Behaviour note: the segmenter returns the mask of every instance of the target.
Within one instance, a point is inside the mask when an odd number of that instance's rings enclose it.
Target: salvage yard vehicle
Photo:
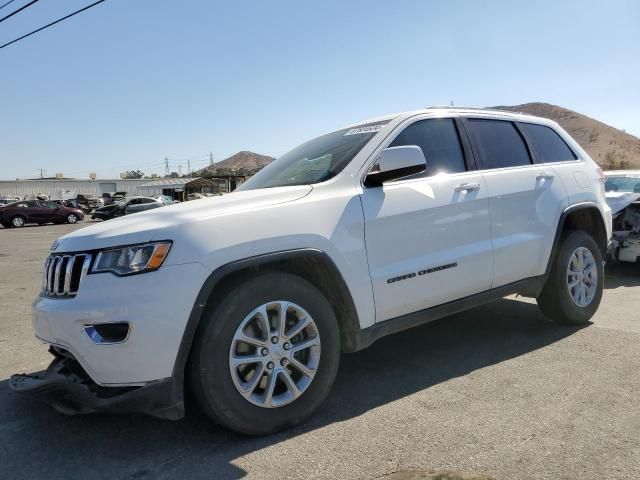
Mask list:
[[[15,202],[4,206],[0,206],[0,223],[4,228],[15,227],[22,227],[27,224],[64,223],[74,224],[84,219],[84,215],[81,210],[60,205],[49,201],[30,200],[26,201]]]
[[[608,253],[609,258],[615,261],[626,262],[640,262],[640,171],[613,171],[605,172],[606,180],[605,186],[607,201],[612,211],[613,219],[613,233]]]
[[[604,174],[581,147],[553,121],[526,115],[485,109],[431,108],[374,119],[347,127],[306,142],[274,161],[230,194],[158,209],[72,232],[55,241],[44,267],[42,292],[33,305],[34,334],[49,346],[55,358],[45,373],[11,376],[11,389],[46,400],[62,412],[137,411],[172,420],[184,416],[183,390],[188,384],[203,411],[221,425],[246,434],[268,434],[300,423],[318,408],[331,390],[342,353],[364,349],[381,337],[515,293],[535,298],[548,320],[560,324],[586,324],[597,310],[603,293],[603,259],[611,233],[611,211],[604,198]]]
[[[95,210],[92,215],[91,219],[107,220],[122,216],[140,212],[164,206],[165,204],[153,198],[136,196],[104,206]]]
[[[80,205],[83,210],[90,212],[95,209],[103,206],[103,202],[102,199],[92,194],[78,194],[75,199],[77,204]]]
[[[102,199],[104,206],[110,205],[116,202],[122,201],[127,197],[127,192],[107,192],[102,194]]]

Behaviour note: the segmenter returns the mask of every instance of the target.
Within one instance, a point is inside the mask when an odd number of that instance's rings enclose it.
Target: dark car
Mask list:
[[[111,205],[111,204],[123,201],[126,199],[127,192],[107,192],[102,194],[102,199],[104,206]]]
[[[102,207],[104,204],[102,199],[94,195],[90,194],[78,194],[75,200],[80,207],[84,210],[88,212],[96,208]]]
[[[163,203],[153,198],[147,197],[133,197],[96,209],[93,213],[91,218],[94,219],[107,220],[121,216],[165,206]]]
[[[67,223],[74,224],[84,219],[84,215],[81,210],[67,207],[49,201],[33,200],[15,202],[7,205],[0,206],[0,222],[5,228],[12,227],[21,227],[29,223],[43,224],[48,223]]]

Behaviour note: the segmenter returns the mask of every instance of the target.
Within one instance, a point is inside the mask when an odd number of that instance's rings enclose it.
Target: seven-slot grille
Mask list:
[[[87,273],[92,259],[91,254],[82,253],[74,255],[65,254],[50,255],[45,262],[42,284],[43,295],[55,297],[67,297],[76,295],[81,281]]]

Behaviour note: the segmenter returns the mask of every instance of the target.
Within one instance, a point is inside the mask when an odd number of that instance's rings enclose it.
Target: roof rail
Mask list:
[[[476,111],[497,112],[501,112],[511,114],[532,115],[528,113],[516,111],[499,109],[500,108],[482,107],[472,107],[462,106],[440,105],[435,105],[426,108],[429,109],[450,109],[467,110]]]

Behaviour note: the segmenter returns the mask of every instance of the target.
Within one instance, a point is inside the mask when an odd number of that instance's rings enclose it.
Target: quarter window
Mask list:
[[[540,163],[558,162],[576,160],[576,157],[561,137],[552,129],[547,126],[527,123],[520,123],[519,125],[525,133],[533,147],[536,153],[537,158]]]
[[[513,123],[501,120],[477,119],[469,119],[468,123],[471,135],[479,152],[484,169],[492,169],[527,165],[531,164],[530,156],[523,139]]]
[[[427,166],[425,172],[416,175],[417,177],[434,175],[438,173],[453,173],[465,171],[465,162],[458,135],[453,119],[429,119],[413,123],[400,133],[389,146],[391,147],[416,145],[421,147],[425,157]]]

